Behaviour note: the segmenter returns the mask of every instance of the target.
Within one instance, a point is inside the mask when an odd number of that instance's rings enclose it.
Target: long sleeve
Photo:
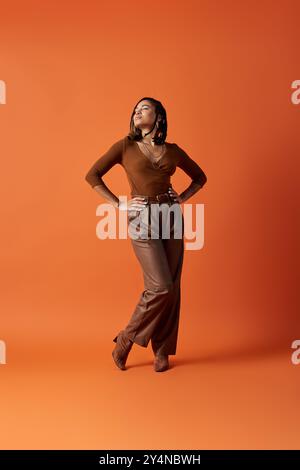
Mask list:
[[[122,162],[123,147],[124,139],[120,139],[111,146],[92,166],[89,170],[84,179],[93,187],[99,185],[107,188],[103,180],[102,181],[102,176],[110,170],[117,163],[121,164]]]
[[[200,186],[203,187],[207,180],[206,174],[204,172],[198,164],[181,148],[176,144],[175,145],[179,154],[179,160],[177,164],[177,166],[181,168],[192,180],[192,183],[195,183]]]

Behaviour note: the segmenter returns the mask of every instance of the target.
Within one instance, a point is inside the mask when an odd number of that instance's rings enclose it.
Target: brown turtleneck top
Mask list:
[[[154,168],[151,161],[142,151],[136,141],[131,140],[126,136],[113,144],[92,166],[84,178],[92,187],[104,184],[102,178],[115,164],[119,163],[125,170],[131,190],[131,196],[140,195],[155,196],[161,193],[167,192],[169,187],[172,187],[170,180],[171,176],[175,173],[177,167],[181,168],[191,179],[202,187],[207,181],[206,175],[197,163],[189,157],[187,153],[175,143],[171,143],[165,142],[166,149],[163,155],[158,162],[159,168]]]

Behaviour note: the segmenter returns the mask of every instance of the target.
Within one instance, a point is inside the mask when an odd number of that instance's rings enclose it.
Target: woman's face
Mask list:
[[[139,102],[135,109],[133,118],[135,127],[140,128],[145,128],[152,127],[156,117],[155,110],[153,104],[146,100],[142,100],[144,101]]]

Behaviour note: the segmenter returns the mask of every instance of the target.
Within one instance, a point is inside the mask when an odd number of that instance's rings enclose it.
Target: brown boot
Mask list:
[[[116,342],[116,346],[112,352],[112,356],[117,367],[121,369],[121,370],[125,370],[126,368],[125,366],[128,355],[133,345],[133,342],[128,338],[127,337],[124,331],[125,330],[121,330],[117,336],[115,337],[113,341]]]
[[[166,370],[170,368],[169,367],[168,355],[157,354],[155,355],[154,366],[154,370],[157,372],[161,372]]]

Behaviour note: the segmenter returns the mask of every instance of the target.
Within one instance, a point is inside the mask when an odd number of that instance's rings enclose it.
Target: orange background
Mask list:
[[[300,77],[298,55],[300,6],[297,1],[171,1],[143,3],[131,1],[36,1],[1,3],[0,54],[1,60],[0,77],[7,85],[7,103],[0,106],[2,171],[1,176],[1,316],[0,337],[7,345],[7,364],[0,366],[1,399],[1,449],[170,449],[299,448],[299,367],[291,363],[291,342],[300,337],[299,304],[295,281],[299,260],[299,131],[300,107],[291,102],[291,83]],[[159,375],[153,371],[151,345],[146,349],[135,344],[129,357],[127,371],[119,371],[112,362],[113,337],[127,324],[143,288],[142,273],[128,240],[99,240],[96,236],[96,206],[104,200],[85,183],[85,174],[97,158],[128,132],[130,114],[137,101],[145,95],[160,99],[168,112],[168,142],[176,142],[204,169],[209,182],[189,202],[205,204],[205,238],[203,250],[185,252],[182,282],[182,303],[177,356],[170,356],[171,370]],[[115,194],[130,194],[125,172],[117,165],[103,178]],[[179,168],[171,181],[178,193],[184,190],[191,181]]]

